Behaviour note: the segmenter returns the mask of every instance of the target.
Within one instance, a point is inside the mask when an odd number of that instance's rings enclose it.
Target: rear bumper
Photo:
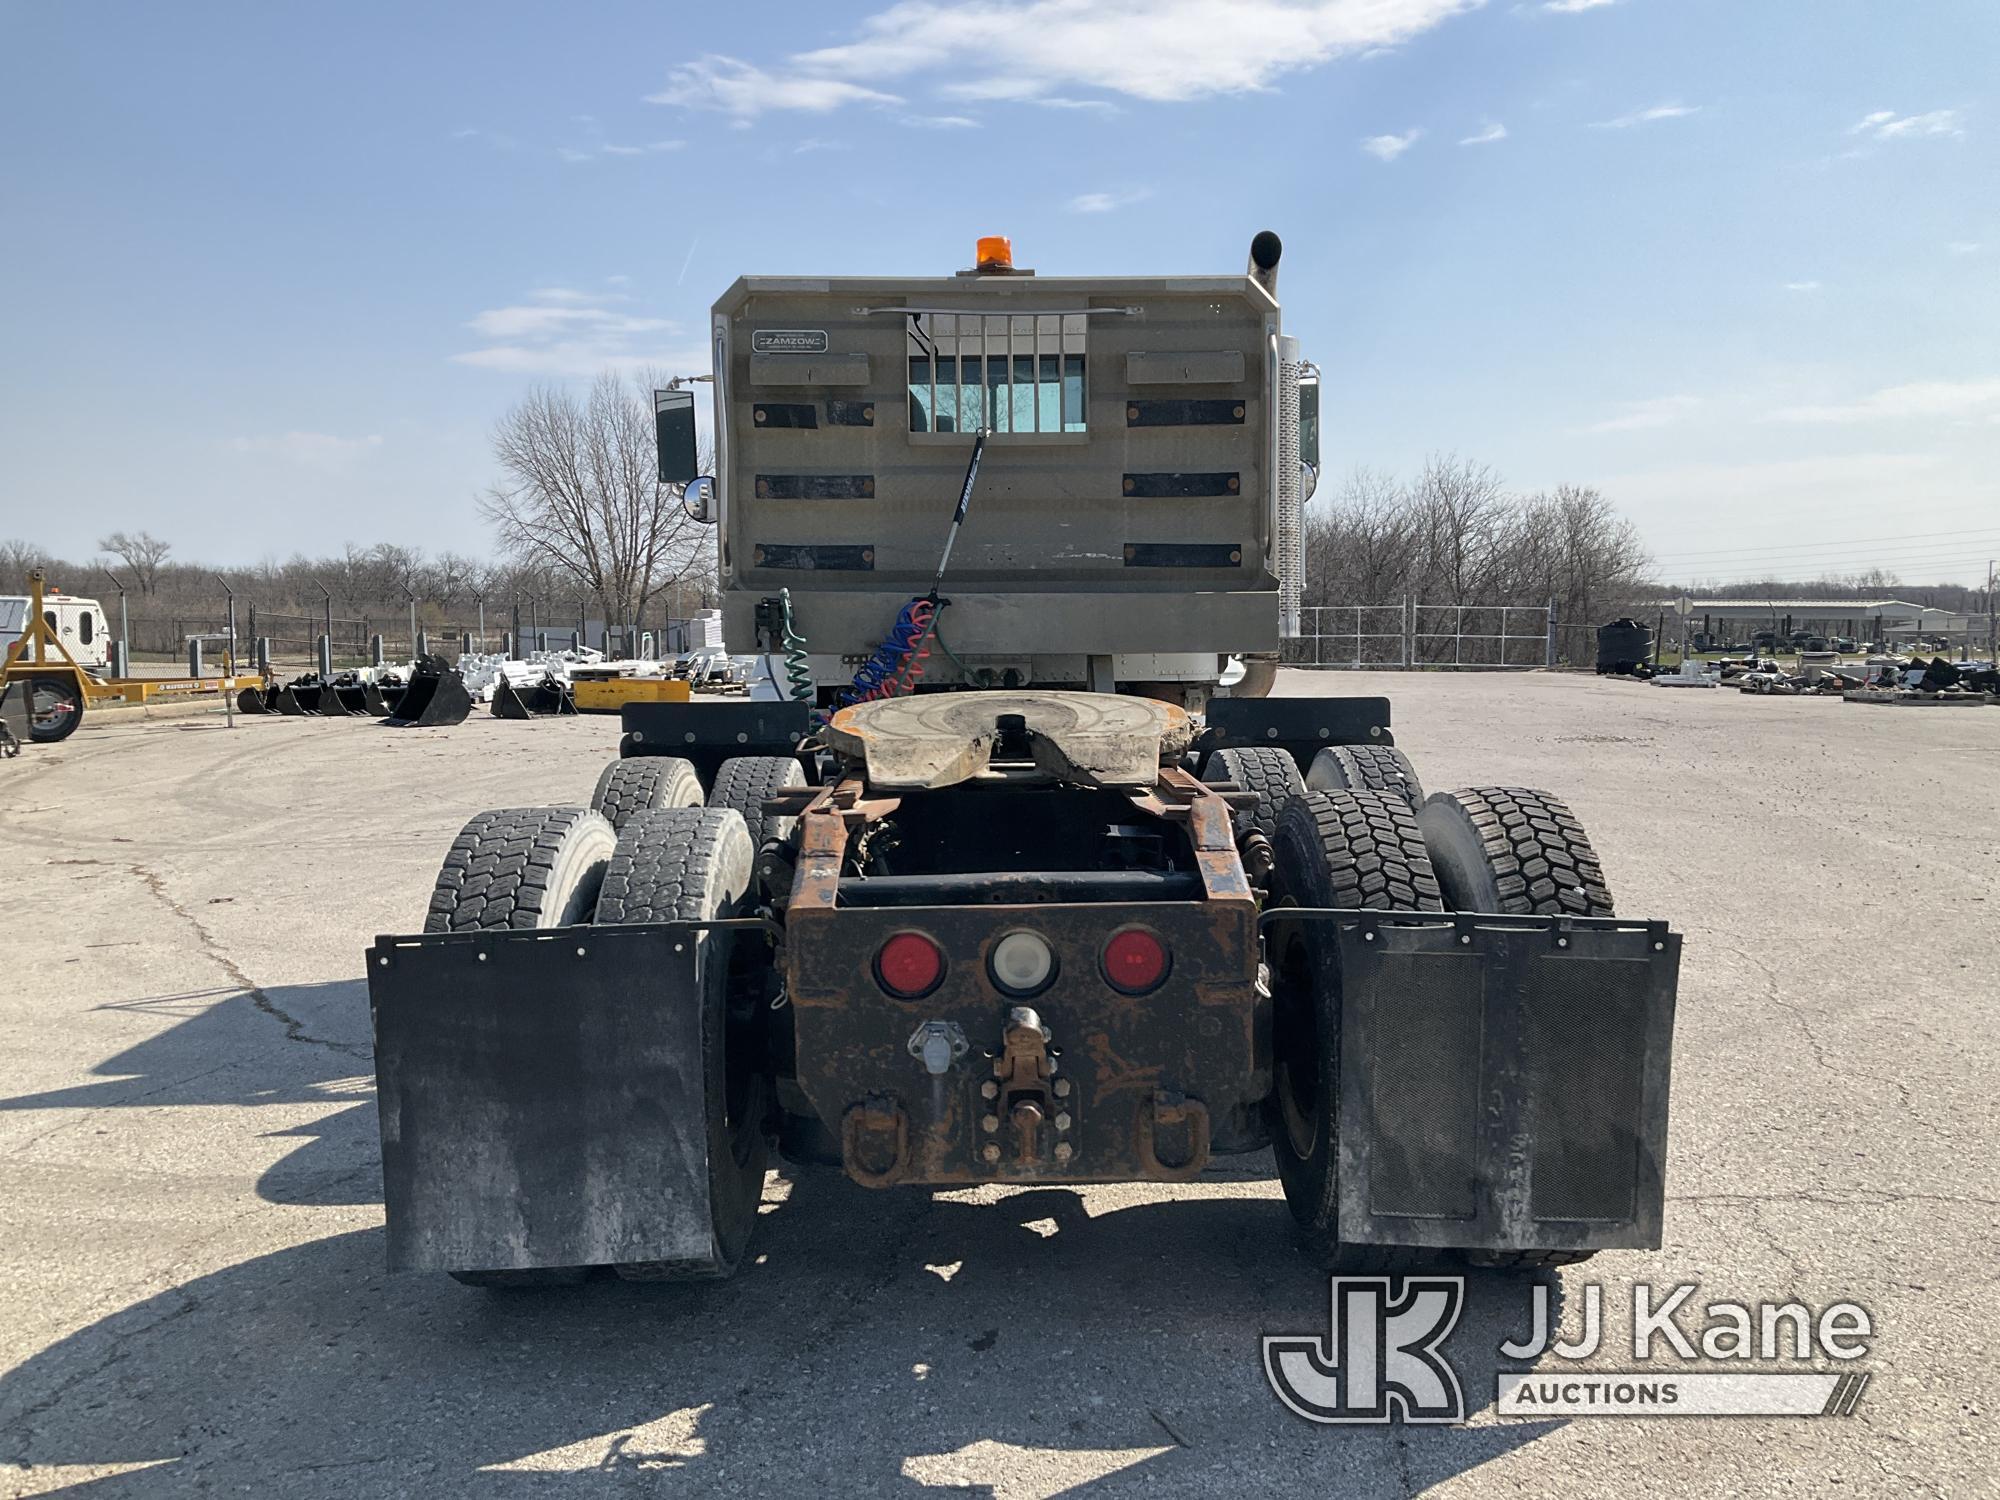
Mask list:
[[[1200,1172],[1212,1151],[1250,1149],[1261,1143],[1261,1102],[1270,1089],[1268,998],[1258,985],[1255,913],[1249,902],[1179,902],[857,907],[794,913],[787,926],[786,989],[794,1015],[797,1082],[821,1120],[842,1138],[848,1173],[868,1185],[1182,1180]],[[1013,1109],[1023,1095],[1001,1075],[1010,1012],[1025,1005],[1046,1028],[1050,1087],[1032,1101],[1042,1120],[1025,1131]],[[947,955],[946,973],[932,992],[914,1001],[894,998],[876,981],[873,959],[892,935],[923,932]],[[1126,927],[1153,932],[1168,948],[1172,965],[1160,987],[1143,996],[1124,995],[1105,979],[1099,963],[1107,939]],[[1056,955],[1053,979],[1037,995],[1009,996],[990,977],[989,955],[1002,937],[1022,930],[1042,936]],[[930,1073],[912,1040],[928,1029],[964,1042],[963,1054],[942,1074]]]

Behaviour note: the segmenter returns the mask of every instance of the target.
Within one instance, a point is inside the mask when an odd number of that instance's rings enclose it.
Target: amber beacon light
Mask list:
[[[975,267],[982,272],[1007,272],[1013,269],[1011,241],[1007,236],[980,236],[976,243]]]

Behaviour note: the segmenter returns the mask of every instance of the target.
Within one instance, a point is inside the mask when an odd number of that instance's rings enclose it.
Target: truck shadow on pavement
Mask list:
[[[1327,1280],[1294,1250],[1284,1207],[1261,1185],[1220,1178],[1175,1191],[1179,1200],[1090,1208],[1071,1190],[1032,1190],[982,1202],[861,1189],[830,1169],[788,1169],[770,1179],[753,1263],[729,1283],[642,1286],[608,1279],[554,1292],[478,1292],[437,1276],[387,1276],[379,1228],[323,1237],[194,1278],[65,1337],[0,1378],[0,1464],[154,1467],[79,1479],[76,1493],[151,1496],[230,1487],[261,1495],[407,1492],[496,1495],[625,1491],[636,1479],[663,1493],[1261,1493],[1411,1494],[1533,1442],[1561,1423],[1486,1422],[1469,1428],[1315,1427],[1281,1409],[1261,1374],[1259,1334],[1325,1332]],[[1527,1282],[1473,1272],[1466,1313],[1447,1345],[1474,1413],[1491,1406],[1500,1341],[1526,1328]]]
[[[261,1129],[254,1114],[243,1117],[261,1136],[303,1138],[303,1144],[268,1169],[258,1181],[258,1196],[275,1203],[323,1205],[381,1202],[372,1054],[366,981],[358,979],[245,991],[228,987],[113,1003],[99,1008],[149,1018],[176,1017],[179,1022],[96,1065],[92,1083],[0,1100],[0,1112],[133,1107],[230,1106],[248,1109],[323,1105],[337,1108],[311,1123]]]

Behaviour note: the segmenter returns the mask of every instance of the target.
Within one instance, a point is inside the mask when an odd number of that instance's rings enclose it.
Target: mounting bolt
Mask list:
[[[1368,931],[1363,933],[1363,941],[1373,943],[1376,939],[1376,934],[1372,931]]]
[[[988,1162],[997,1162],[1000,1157],[1000,1148],[995,1144],[988,1144],[983,1149],[981,1153],[983,1159]]]
[[[988,1134],[996,1133],[999,1127],[999,1120],[997,1115],[989,1114],[982,1118],[981,1127]]]
[[[1057,1113],[1054,1118],[1054,1126],[1059,1131],[1066,1131],[1070,1128],[1072,1121],[1071,1116],[1065,1111]]]
[[[1371,738],[1379,738],[1381,733],[1380,726],[1371,726],[1369,730],[1369,734]]]
[[[1460,945],[1470,945],[1472,941],[1470,934],[1461,934],[1459,939]]]
[[[1570,945],[1569,939],[1564,937],[1559,937],[1556,944],[1558,948],[1567,949]]]
[[[982,1084],[980,1092],[982,1097],[989,1100],[997,1098],[998,1090],[997,1082],[989,1080]]]
[[[1067,1098],[1071,1090],[1071,1085],[1069,1080],[1065,1078],[1058,1078],[1053,1081],[1052,1087],[1055,1096],[1059,1098]]]
[[[1060,1142],[1053,1149],[1053,1157],[1059,1162],[1068,1162],[1074,1154],[1073,1148],[1066,1142]]]

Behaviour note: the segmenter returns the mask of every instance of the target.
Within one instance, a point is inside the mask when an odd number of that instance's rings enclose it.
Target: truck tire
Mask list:
[[[1560,799],[1540,790],[1488,787],[1432,794],[1416,814],[1449,910],[1527,915],[1613,916],[1613,903],[1598,858],[1580,822]]]
[[[617,838],[608,823],[596,812],[573,808],[490,810],[472,818],[454,841],[435,884],[424,926],[426,933],[566,926],[588,920]],[[495,1288],[542,1288],[574,1284],[586,1278],[590,1268],[575,1266],[494,1270],[454,1270],[451,1277],[467,1285]]]
[[[1278,926],[1268,956],[1272,974],[1274,1087],[1268,1110],[1270,1135],[1285,1196],[1307,1253],[1328,1270],[1345,1274],[1400,1273],[1440,1257],[1441,1252],[1417,1247],[1350,1245],[1338,1241],[1338,1152],[1332,1103],[1338,1092],[1341,994],[1336,936],[1323,924],[1305,923],[1288,932]],[[1309,907],[1419,911],[1442,910],[1440,894],[1414,813],[1396,791],[1307,792],[1284,803],[1275,840],[1274,902]]]
[[[589,921],[616,842],[616,833],[599,813],[579,808],[532,808],[482,812],[469,821],[452,844],[434,887],[424,926],[426,933],[566,927]]]
[[[624,1263],[615,1267],[619,1275],[634,1280],[722,1279],[736,1271],[757,1221],[768,1145],[762,1128],[769,1097],[751,1027],[759,1010],[746,985],[739,1005],[731,971],[762,958],[762,938],[712,930],[697,936],[695,994],[660,996],[665,1002],[701,1005],[706,1114],[703,1124],[707,1147],[713,1252],[703,1260]],[[635,811],[622,830],[598,902],[597,923],[709,921],[736,915],[749,888],[754,852],[747,824],[734,809],[685,807]]]
[[[1254,746],[1225,748],[1214,752],[1209,758],[1204,779],[1211,783],[1233,783],[1241,790],[1256,793],[1257,803],[1235,812],[1235,827],[1239,838],[1253,830],[1275,840],[1281,810],[1285,802],[1306,792],[1305,782],[1290,752],[1275,747]]]
[[[781,790],[806,785],[805,769],[795,757],[745,756],[725,760],[718,770],[706,804],[712,808],[732,808],[741,814],[749,828],[754,845],[760,849],[767,842],[786,839],[797,820],[795,816],[765,814],[763,804]]]
[[[704,795],[695,767],[685,759],[664,756],[613,760],[600,775],[590,803],[591,810],[602,813],[615,829],[621,829],[632,814],[643,809],[701,807]]]
[[[1543,791],[1512,788],[1477,788],[1432,794],[1417,814],[1447,907],[1459,911],[1598,917],[1614,916],[1613,902],[1599,862],[1581,823],[1561,800]],[[1507,1251],[1460,1251],[1468,1264],[1492,1269],[1543,1269],[1587,1261],[1594,1252],[1565,1250]]]
[[[1413,810],[1421,806],[1425,796],[1408,756],[1392,746],[1365,744],[1322,748],[1314,758],[1304,780],[1308,790],[1376,790],[1393,792],[1403,797]]]
[[[85,705],[83,692],[75,682],[57,677],[34,677],[26,680],[23,686],[28,698],[30,738],[33,742],[46,744],[60,742],[73,733],[82,721]]]

